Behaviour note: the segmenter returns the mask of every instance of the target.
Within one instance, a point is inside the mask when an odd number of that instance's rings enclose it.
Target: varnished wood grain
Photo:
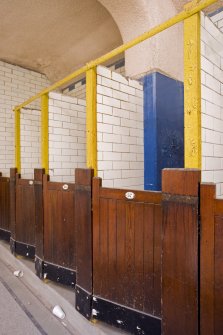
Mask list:
[[[126,289],[126,284],[128,280],[127,276],[126,275],[126,248],[125,244],[126,236],[126,204],[125,200],[117,200],[117,213],[116,217],[117,223],[117,239],[116,243],[117,257],[117,276],[113,276],[112,280],[114,280],[113,285],[116,286],[116,292],[118,292],[118,296],[116,299],[117,293],[114,297],[113,295],[114,302],[117,299],[120,304],[125,305]],[[103,261],[100,265],[99,270],[101,266],[103,269]],[[97,289],[99,296],[101,292]],[[97,269],[94,268],[97,273],[98,269],[97,267]],[[101,223],[101,217],[100,219],[100,225]]]
[[[215,277],[214,284],[215,291],[214,292],[214,331],[215,329],[214,335],[221,335],[223,330],[223,274],[223,215],[221,216],[215,216],[215,235],[214,233],[215,241],[215,255],[214,273]],[[223,205],[223,199],[222,201],[221,199],[222,203]]]
[[[154,255],[154,277],[153,282],[154,300],[153,309],[154,307],[153,313],[154,315],[161,316],[161,299],[160,301],[161,293],[161,286],[160,282],[161,274],[161,265],[162,243],[162,207],[158,204],[154,205],[154,247],[153,251]]]
[[[11,168],[10,171],[10,224],[11,238],[15,240],[15,234],[16,216],[16,177],[17,169],[15,168]]]
[[[93,251],[92,249],[93,262],[92,266],[97,268],[98,270],[99,268],[99,272],[93,271],[92,267],[91,270],[93,273],[93,282],[97,282],[98,275],[99,276],[101,276],[100,267],[100,218],[99,209],[100,203],[99,194],[99,190],[101,186],[101,179],[99,178],[94,178],[93,181],[93,193],[92,197],[93,211],[93,231],[90,232],[93,234],[94,231],[94,239],[92,235],[92,237],[93,243],[92,241],[92,245]],[[93,286],[92,288],[92,281],[89,285],[84,284],[89,287],[90,285],[90,289],[92,293]],[[94,257],[93,255],[94,252]]]
[[[145,308],[149,314],[154,314],[156,309],[154,305],[155,295],[154,284],[155,286],[154,265],[154,248],[152,247],[154,244],[155,219],[154,206],[153,204],[145,204],[144,209],[144,234],[143,238],[144,252],[144,259],[143,257],[144,265],[144,296],[143,296]],[[161,301],[159,304],[159,315],[160,313],[160,307]],[[157,266],[161,266],[161,260],[160,258],[160,264]],[[161,252],[159,256],[161,257]],[[159,280],[158,286],[160,282]]]
[[[215,185],[201,185],[200,194],[200,204],[201,226],[200,253],[200,321],[201,335],[215,334],[214,329],[214,286],[215,278],[214,274],[215,268],[214,252],[215,248],[215,226],[214,209]]]
[[[198,301],[199,295],[199,285],[198,252],[199,248],[198,241],[198,193],[199,173],[196,171],[176,171],[166,170],[163,176],[163,183],[165,192],[169,192],[170,196],[178,194],[185,195],[186,201],[181,196],[178,200],[177,197],[164,197],[163,205],[162,252],[162,335],[168,335],[178,334],[185,335],[197,335],[199,327],[199,305]],[[190,203],[190,196],[194,196]]]
[[[70,191],[74,191],[75,189],[75,185],[74,183],[70,183],[54,182],[48,181],[47,188],[50,192],[50,190],[54,190],[55,192],[55,190],[60,191],[63,189],[63,186],[68,186],[68,190]]]
[[[74,270],[76,269],[75,242],[76,244],[75,223],[75,198],[74,194],[75,184],[69,183],[65,183],[68,188],[64,189],[64,183],[54,182],[50,182],[48,177],[44,176],[43,182],[44,196],[44,260],[51,263]]]
[[[133,192],[134,194],[134,199],[131,200],[131,202],[140,202],[140,201],[160,204],[162,196],[161,192],[157,191],[151,192],[153,191],[148,191],[144,192],[135,190],[128,189],[130,190],[124,189],[126,190],[121,189],[107,188],[101,188],[100,191],[100,197],[103,198],[113,199],[119,200],[126,199],[125,196],[126,192]]]
[[[92,237],[92,193],[91,188],[93,173],[93,169],[75,169],[75,215],[77,238],[76,248],[77,254],[77,285],[82,288],[90,294],[92,293],[92,282],[93,278],[92,259],[93,240]]]
[[[222,199],[216,199],[214,200],[215,204],[215,208],[214,212],[215,210],[215,215],[223,216],[223,203]]]
[[[162,170],[162,192],[167,193],[179,195],[196,196],[197,196],[198,192],[199,184],[201,180],[201,171],[197,169],[166,169]]]
[[[223,199],[215,199],[215,185],[211,184],[201,184],[201,191],[200,205],[201,211],[201,242],[200,265],[201,263],[200,272],[200,311],[201,309],[200,315],[201,335],[210,335],[208,334],[218,335],[222,334],[223,324],[223,317],[222,319],[223,311]]]
[[[10,178],[4,177],[0,177],[0,229],[7,230],[5,231],[10,231]]]
[[[35,244],[35,203],[34,184],[34,180],[21,179],[20,175],[17,174],[16,177],[16,233],[16,241],[20,242],[34,246]],[[32,182],[30,185],[30,181]]]
[[[35,252],[37,256],[41,259],[43,259],[44,255],[43,251],[44,231],[44,219],[43,198],[43,180],[44,170],[42,169],[35,169],[34,172],[34,185],[35,205],[35,244],[36,248]]]
[[[104,299],[156,316],[160,316],[161,294],[161,225],[162,221],[160,201],[161,203],[161,196],[160,192],[136,191],[134,200],[128,200],[125,196],[126,190],[102,188],[100,178],[94,178],[93,187],[93,263],[94,275],[93,286],[95,295]]]

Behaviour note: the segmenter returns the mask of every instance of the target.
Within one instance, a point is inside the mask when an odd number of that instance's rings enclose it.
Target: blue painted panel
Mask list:
[[[144,77],[144,189],[149,190],[157,190],[157,185],[156,181],[157,179],[157,126],[156,103],[156,73],[152,74]]]
[[[179,168],[184,167],[184,107],[183,84],[182,83],[157,72],[144,77],[144,154],[145,168],[144,187],[148,190],[161,190],[161,170],[164,168]]]

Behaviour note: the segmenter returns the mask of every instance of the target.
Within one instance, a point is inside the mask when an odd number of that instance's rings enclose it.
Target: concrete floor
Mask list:
[[[3,335],[60,335],[65,335],[69,334],[78,335],[111,335],[126,334],[114,328],[98,322],[96,324],[89,322],[76,311],[74,307],[74,300],[75,298],[73,290],[51,282],[44,283],[34,274],[34,262],[20,257],[15,257],[10,253],[8,244],[2,241],[0,243],[0,334]],[[60,305],[64,311],[66,316],[63,320],[58,319],[52,314],[52,310],[55,305]],[[14,270],[22,270],[24,274],[22,278],[18,278],[13,275]]]

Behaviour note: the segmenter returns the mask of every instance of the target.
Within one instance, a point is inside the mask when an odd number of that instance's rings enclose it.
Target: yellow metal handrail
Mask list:
[[[183,11],[161,24],[155,27],[136,38],[126,43],[106,54],[88,63],[81,68],[75,71],[61,80],[41,91],[37,94],[14,108],[15,112],[18,113],[23,108],[37,99],[62,86],[82,74],[96,68],[99,65],[105,62],[129,49],[146,40],[171,27],[174,25],[192,17],[207,7],[217,2],[219,0],[194,0],[186,5]],[[90,80],[90,84],[86,86],[92,89],[87,89],[86,93],[87,109],[87,141],[89,148],[87,148],[87,167],[90,167],[94,169],[96,175],[97,167],[97,148],[95,144],[96,138],[96,117],[92,115],[96,113],[96,76],[93,79],[92,72],[87,77],[87,81]],[[18,130],[21,127],[18,125],[19,119],[17,116],[16,121],[16,167],[20,170],[20,155],[19,151],[20,145],[19,141]],[[196,50],[199,49],[199,43],[197,40],[198,34],[194,40]],[[43,132],[42,130],[42,136],[48,139],[48,133],[46,137],[44,133],[49,130],[45,127]],[[43,157],[41,161],[46,163],[49,160]],[[47,170],[49,165],[41,166]],[[196,70],[199,71],[199,63]],[[196,99],[196,94],[192,97]],[[44,152],[48,154],[48,149]],[[201,166],[192,166],[196,168]],[[185,35],[187,35],[187,31],[185,31]],[[42,156],[45,155],[42,151]],[[45,124],[43,121],[41,125]],[[95,87],[91,87],[93,84]],[[47,145],[45,140],[45,145]],[[198,161],[200,161],[199,157]]]
[[[172,18],[157,26],[137,37],[100,57],[87,64],[59,81],[48,87],[32,97],[21,104],[15,107],[15,109],[20,109],[31,103],[35,100],[39,98],[43,95],[55,90],[60,87],[69,82],[80,75],[84,73],[91,68],[95,67],[107,61],[129,49],[146,40],[165,30],[178,23],[201,11],[210,5],[215,3],[219,0],[204,0],[197,4],[196,5],[197,1],[191,1],[191,6],[187,6],[184,11],[181,12]]]

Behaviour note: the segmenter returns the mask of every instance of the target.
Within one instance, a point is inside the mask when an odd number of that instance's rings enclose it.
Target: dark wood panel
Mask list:
[[[215,215],[222,215],[223,217],[223,203],[222,199],[215,199]]]
[[[198,171],[190,170],[181,171],[176,170],[176,175],[175,170],[166,170],[163,176],[163,182],[165,193],[170,192],[167,194],[163,194],[163,204],[162,251],[162,335],[169,335],[177,334],[186,335],[197,335],[199,331],[199,265],[198,257],[199,253],[199,245],[198,234],[199,230],[198,213],[198,197],[200,174]]]
[[[149,192],[149,198],[146,191],[138,191],[136,196],[133,201],[125,199],[125,190],[107,189],[100,188],[97,179],[94,179],[93,193],[94,204],[93,202],[94,223],[93,228],[94,252],[93,256],[94,264],[94,295],[121,305],[128,307],[160,317],[161,295],[161,226],[162,220],[160,204],[156,204],[160,198],[158,193]],[[154,199],[154,203],[147,203],[148,200]],[[109,197],[109,190],[112,195]]]
[[[144,292],[146,283],[144,281],[144,269],[143,265],[144,247],[145,249],[144,242],[144,203],[138,203],[134,206],[132,203],[132,215],[134,222],[134,230],[132,234],[133,256],[133,261],[134,260],[132,269],[134,281],[133,282],[133,287],[132,291],[133,291],[131,298],[135,309],[140,310],[140,311],[144,310]],[[138,294],[134,296],[137,289]],[[157,280],[160,281],[160,278]],[[130,258],[130,262],[132,261]]]
[[[153,289],[154,293],[153,308],[153,314],[157,316],[161,316],[161,284],[160,280],[161,276],[161,265],[162,243],[162,209],[161,205],[154,205],[154,234],[153,245],[154,261],[153,259],[154,269]]]
[[[162,170],[162,192],[164,193],[168,193],[180,195],[197,196],[198,194],[199,184],[201,180],[201,171],[197,169],[166,169]]]
[[[10,179],[5,177],[0,177],[0,229],[1,229],[9,231],[10,229]]]
[[[100,242],[99,246],[100,250],[100,256],[99,254],[100,260],[100,280],[98,277],[97,282],[99,283],[100,281],[102,295],[109,300],[109,296],[110,290],[108,285],[109,281],[107,279],[109,275],[108,256],[109,258],[108,251],[108,214],[108,200],[106,199],[101,199],[100,201],[100,205],[99,210],[100,220],[103,220],[103,225],[100,224]],[[94,270],[95,272],[95,267]]]
[[[126,278],[125,285],[125,305],[134,308],[134,301],[133,301],[135,293],[136,293],[134,289],[134,275],[135,277],[134,269],[135,261],[134,263],[135,253],[135,244],[134,246],[135,240],[134,231],[135,221],[134,223],[135,207],[137,205],[132,203],[128,202],[125,205],[126,215],[125,230],[126,228],[125,236],[125,240],[123,241],[125,244],[125,256],[126,254],[125,263],[125,274]]]
[[[221,335],[223,331],[223,216],[215,216],[215,235],[214,233],[215,239],[215,262],[214,266],[215,280],[214,285],[215,289],[214,294],[214,308],[215,306],[214,315],[214,334],[217,335]],[[223,199],[222,201],[221,199],[222,203],[223,205]]]
[[[36,245],[35,253],[38,258],[39,258],[37,262],[36,263],[36,268],[38,268],[38,263],[39,265],[40,260],[43,260],[43,254],[44,232],[44,219],[43,198],[43,177],[47,178],[47,177],[44,173],[44,169],[35,169],[34,172],[34,183],[35,205],[35,226],[36,224],[35,231],[35,247]],[[37,273],[40,274],[39,270]]]
[[[21,179],[17,174],[16,183],[16,241],[32,245],[35,245],[35,203],[34,184],[34,180],[29,180]]]
[[[117,240],[116,244],[117,260],[117,268],[116,281],[117,297],[113,297],[113,298],[116,303],[116,299],[121,305],[125,305],[126,288],[126,284],[128,279],[126,275],[126,249],[125,245],[126,235],[126,210],[125,205],[126,205],[125,201],[121,200],[117,200],[117,216],[116,214],[117,222]]]
[[[63,189],[64,183],[58,183],[50,182],[44,177],[44,257],[45,261],[58,265],[72,269],[75,269],[76,265],[75,254],[75,236],[74,203],[74,184],[67,183],[65,189]]]
[[[201,191],[200,205],[201,211],[201,242],[200,265],[201,263],[200,272],[200,290],[201,294],[200,303],[201,314],[200,321],[201,335],[207,335],[211,334],[218,335],[222,334],[223,324],[223,317],[222,319],[223,311],[223,199],[215,199],[215,184],[201,184]]]
[[[15,238],[15,233],[16,215],[16,177],[17,169],[15,168],[11,168],[10,171],[10,223],[11,239],[10,243],[12,253],[13,251],[13,245]]]
[[[34,184],[34,180],[32,179],[22,179],[20,175],[17,174],[17,186],[25,186],[29,187],[27,186],[32,186]]]
[[[198,326],[198,306],[197,302],[198,296],[198,237],[197,218],[196,213],[190,205],[177,203],[168,204],[168,208],[164,208],[163,236],[162,277],[162,288],[163,316],[162,320],[163,326],[163,334],[197,334]]]
[[[125,194],[128,192],[133,192],[135,196],[131,201],[132,202],[141,202],[139,201],[154,203],[158,203],[158,205],[161,201],[162,195],[162,193],[158,191],[151,192],[151,191],[142,192],[142,191],[123,189],[105,188],[101,188],[100,191],[99,196],[102,198],[114,199],[118,200],[126,199]]]
[[[154,309],[154,298],[155,294],[154,287],[154,233],[155,223],[154,212],[154,208],[153,204],[146,204],[144,207],[144,235],[143,239],[144,249],[144,277],[145,287],[144,302],[145,308],[150,314],[154,314],[155,310]]]
[[[200,253],[200,327],[201,335],[205,335],[214,334],[214,268],[214,254],[215,236],[214,209],[215,185],[211,184],[209,185],[201,185],[200,194],[200,204],[201,226]]]
[[[93,253],[91,253],[91,258],[93,254],[93,267],[94,269],[98,269],[98,271],[93,271],[92,276],[93,274],[93,282],[97,283],[98,282],[98,278],[102,275],[101,271],[100,262],[101,264],[100,255],[100,237],[101,239],[100,232],[100,205],[99,192],[101,185],[101,179],[97,178],[93,178],[93,195],[92,199],[93,205],[93,242],[92,247],[93,249]],[[92,267],[91,270],[92,272]],[[92,291],[92,286],[91,288]],[[91,284],[92,285],[92,281]]]
[[[63,188],[64,187],[66,188],[68,186],[69,191],[74,191],[75,189],[75,185],[74,183],[70,183],[54,182],[48,181],[47,188],[49,190],[56,190],[61,191]]]
[[[92,186],[93,169],[75,169],[75,219],[77,223],[77,242],[76,246],[77,258],[77,285],[83,289],[87,293],[85,301],[79,308],[80,312],[88,318],[91,307],[92,283],[93,278],[92,259],[93,240],[92,235],[92,200],[97,208],[97,198],[92,197]],[[97,227],[97,217],[95,217],[95,224]],[[99,231],[98,233],[98,239],[99,237]]]

